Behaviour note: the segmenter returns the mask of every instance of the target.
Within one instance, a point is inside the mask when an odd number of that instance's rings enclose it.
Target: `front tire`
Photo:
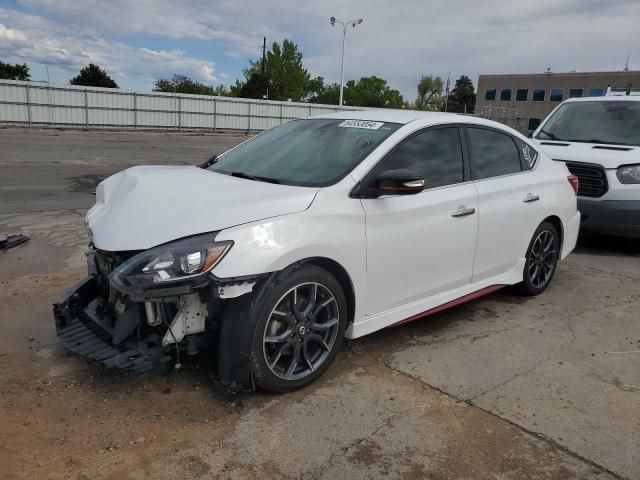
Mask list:
[[[347,322],[347,302],[341,286],[333,276],[323,269],[313,265],[303,265],[270,287],[262,298],[258,310],[251,355],[252,361],[252,375],[256,385],[274,392],[289,392],[310,384],[325,372],[335,357],[342,343]]]
[[[523,274],[523,281],[515,286],[516,291],[522,295],[527,296],[535,296],[541,294],[550,284],[556,269],[560,256],[560,239],[559,234],[555,226],[548,222],[543,222],[535,231],[526,254],[526,262]]]

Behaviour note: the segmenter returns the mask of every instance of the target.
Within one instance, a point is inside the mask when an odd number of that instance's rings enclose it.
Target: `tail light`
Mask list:
[[[573,175],[569,175],[567,178],[573,189],[576,196],[578,195],[579,187],[579,180],[577,176]]]

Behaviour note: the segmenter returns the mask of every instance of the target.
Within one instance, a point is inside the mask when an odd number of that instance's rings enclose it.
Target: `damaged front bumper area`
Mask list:
[[[139,308],[132,309],[119,315],[108,311],[105,300],[100,294],[98,275],[90,275],[80,282],[70,291],[54,304],[54,313],[57,335],[66,348],[76,353],[103,363],[109,367],[121,369],[128,372],[139,373],[152,369],[154,366],[169,362],[171,358],[162,346],[159,334],[147,333],[141,335],[136,331],[141,321]]]
[[[75,286],[53,305],[57,334],[62,344],[71,351],[102,363],[109,367],[132,373],[141,373],[159,366],[168,367],[179,364],[181,355],[194,356],[202,352],[214,359],[217,352],[218,332],[227,299],[250,292],[256,280],[221,282],[209,275],[203,276],[196,282],[181,282],[166,288],[122,288],[110,278],[110,273],[137,252],[124,255],[107,252],[93,251],[88,255],[89,275]]]

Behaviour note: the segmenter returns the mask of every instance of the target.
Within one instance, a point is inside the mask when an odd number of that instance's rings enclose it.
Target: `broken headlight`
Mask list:
[[[234,243],[230,241],[214,242],[214,234],[203,234],[168,243],[148,250],[133,256],[113,271],[110,277],[116,284],[138,286],[151,286],[195,278],[207,273],[218,263]]]

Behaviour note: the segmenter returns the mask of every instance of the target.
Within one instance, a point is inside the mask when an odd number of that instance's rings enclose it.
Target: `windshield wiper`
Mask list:
[[[218,157],[217,155],[213,155],[211,158],[199,165],[197,166],[200,168],[205,169],[207,168],[216,162]]]
[[[552,133],[547,131],[543,129],[542,128],[539,132],[539,134],[541,133],[547,136],[548,138],[548,139],[556,141],[562,141]]]
[[[229,173],[231,174],[229,175],[239,178],[247,179],[255,181],[268,182],[266,183],[280,184],[280,181],[276,179],[266,177],[250,175],[243,172],[235,171]]]

